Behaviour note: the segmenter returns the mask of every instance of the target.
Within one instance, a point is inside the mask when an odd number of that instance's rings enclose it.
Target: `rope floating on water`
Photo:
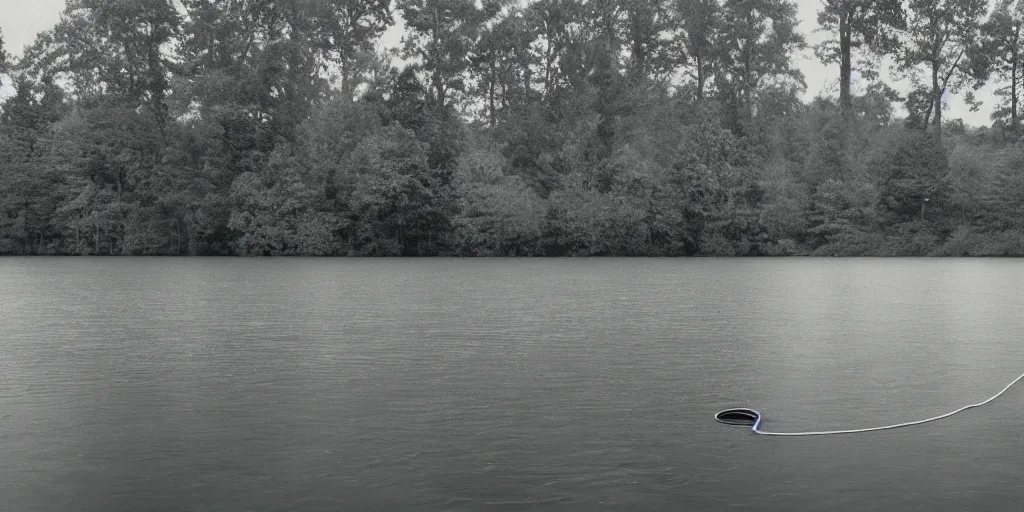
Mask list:
[[[966,410],[988,404],[999,397],[1024,378],[1023,373],[996,394],[982,402],[965,406],[951,412],[925,419],[877,427],[843,430],[796,432],[769,432],[761,430],[761,426],[763,418],[759,412],[752,409],[742,408],[727,409],[719,412],[715,415],[715,419],[720,422],[731,425],[750,425],[752,430],[755,434],[773,436],[804,436],[850,434],[894,429],[937,421],[954,415]]]

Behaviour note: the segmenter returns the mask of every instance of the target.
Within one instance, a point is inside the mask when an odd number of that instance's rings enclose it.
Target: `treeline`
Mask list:
[[[497,0],[113,0],[69,0],[60,22],[14,59],[0,51],[0,68],[16,91],[0,108],[0,254],[367,255],[1024,255],[1024,149],[1018,147],[1024,5],[1008,0],[991,7],[983,0],[824,0],[818,22],[832,37],[814,49],[819,58],[838,65],[838,97],[800,101],[805,84],[793,60],[807,46],[797,27],[795,3],[785,0],[536,0],[526,4]],[[991,127],[972,129],[943,117],[944,97],[992,82],[1000,94]],[[887,57],[914,86],[904,97],[878,79],[880,58]],[[399,16],[407,25],[400,49],[385,52],[377,43]]]

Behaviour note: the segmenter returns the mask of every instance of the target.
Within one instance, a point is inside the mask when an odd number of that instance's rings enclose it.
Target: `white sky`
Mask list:
[[[0,22],[7,52],[16,55],[22,54],[22,48],[33,41],[37,33],[53,26],[59,19],[59,15],[64,6],[64,0],[0,0]],[[808,50],[798,64],[806,76],[807,88],[804,99],[810,99],[820,93],[836,96],[837,66],[825,66],[814,58],[813,54]],[[944,117],[948,119],[962,118],[966,124],[979,126],[990,124],[989,116],[994,103],[991,94],[992,87],[988,86],[976,95],[985,102],[980,112],[970,113],[959,95],[950,98]],[[796,0],[798,7],[802,31],[810,44],[816,43],[828,35],[814,32],[817,27],[816,16],[821,4],[820,0]],[[393,45],[397,43],[401,30],[394,27],[385,36],[384,44]],[[0,97],[6,97],[11,91],[6,79],[0,90]]]

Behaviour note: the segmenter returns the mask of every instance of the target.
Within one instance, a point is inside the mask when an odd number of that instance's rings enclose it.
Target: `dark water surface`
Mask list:
[[[724,407],[747,406],[764,411],[768,430],[815,430],[872,426],[932,416],[986,398],[1024,371],[1024,260],[732,260],[684,259],[467,260],[8,258],[0,261],[0,509],[18,511],[628,510],[1019,510],[1024,496],[1024,387],[1012,389],[997,402],[940,422],[895,431],[817,438],[767,438],[715,423],[711,415]]]

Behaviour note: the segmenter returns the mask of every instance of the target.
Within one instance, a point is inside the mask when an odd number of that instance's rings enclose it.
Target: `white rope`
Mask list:
[[[756,420],[751,428],[753,432],[760,435],[777,436],[804,436],[829,435],[859,433],[875,431],[888,430],[927,423],[937,421],[954,415],[966,410],[988,404],[1002,395],[1009,389],[1024,378],[1024,374],[1022,374],[1007,385],[1000,391],[985,401],[965,406],[951,412],[925,419],[883,426],[857,429],[822,431],[796,432],[769,432],[760,430],[760,426],[762,419],[760,413],[752,410],[744,410],[754,413]],[[722,412],[728,412],[728,410]]]

